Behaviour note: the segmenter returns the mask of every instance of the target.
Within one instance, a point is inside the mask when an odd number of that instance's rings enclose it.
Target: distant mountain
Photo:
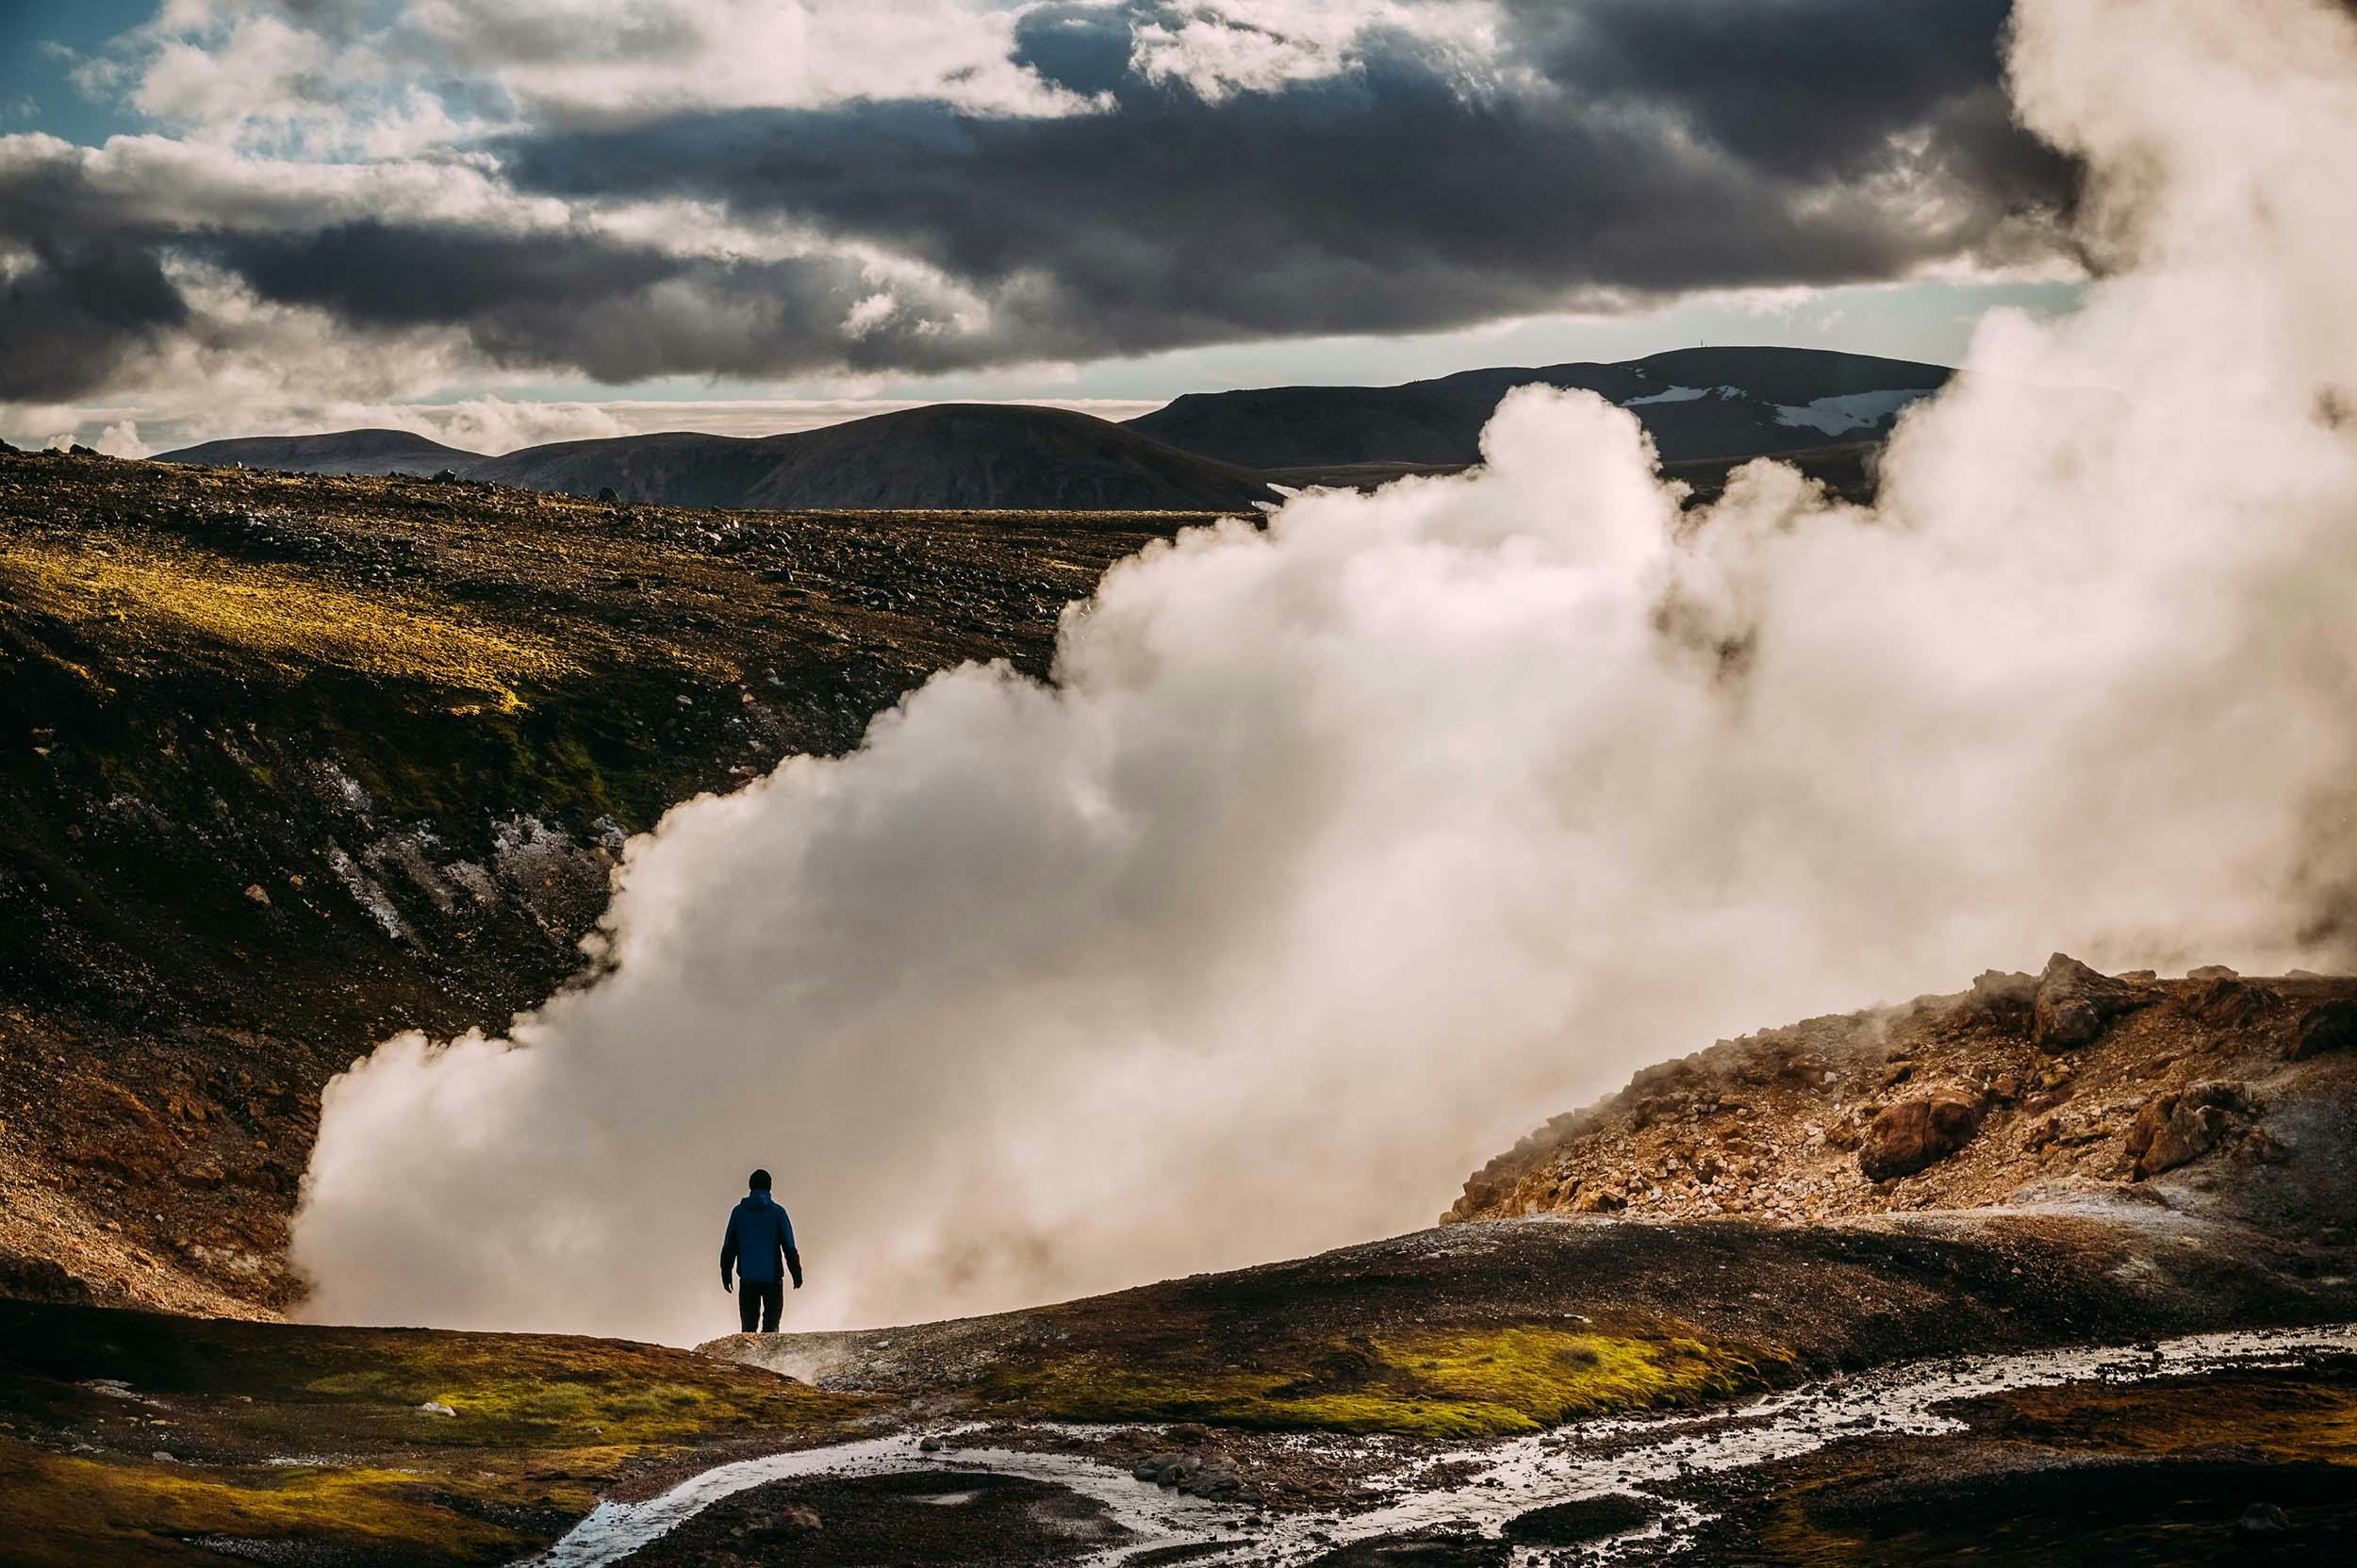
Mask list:
[[[1530,383],[1592,390],[1635,413],[1653,435],[1664,461],[1744,457],[1819,447],[1830,438],[1869,439],[1887,434],[1901,408],[1943,385],[1953,371],[1941,366],[1816,350],[1735,347],[1677,350],[1626,362],[1481,369],[1392,388],[1290,387],[1185,395],[1161,409],[1127,422],[1129,428],[1185,450],[1261,470],[1309,470],[1369,464],[1459,466],[1478,459],[1478,433],[1505,391]]]
[[[1191,510],[1242,508],[1277,497],[1261,474],[1179,450],[1121,425],[1068,410],[1013,404],[947,404],[891,413],[814,430],[746,440],[682,433],[535,447],[478,464],[471,476],[545,490],[588,495],[609,486],[625,500],[695,506],[865,508]]]
[[[446,469],[456,470],[486,460],[481,454],[445,445],[408,432],[386,429],[364,429],[329,434],[234,438],[213,441],[160,454],[159,460],[223,467],[242,466],[249,468],[330,474],[380,475],[394,473],[432,474]]]
[[[223,440],[164,454],[164,460],[334,473],[437,472],[560,493],[594,495],[608,487],[628,502],[702,507],[758,508],[1228,510],[1278,499],[1264,478],[1238,467],[1173,448],[1145,434],[1080,413],[1030,405],[948,404],[892,413],[820,429],[756,438],[678,433],[554,443],[493,457],[469,453],[396,432],[366,431],[325,436]]]
[[[1880,439],[1903,407],[1944,384],[1953,371],[1938,366],[1809,349],[1711,348],[1675,351],[1624,363],[1478,369],[1394,388],[1296,387],[1185,395],[1160,410],[1120,425],[1069,410],[1018,404],[941,404],[818,429],[748,439],[685,432],[562,442],[489,457],[390,429],[220,440],[163,454],[163,460],[338,474],[438,473],[591,497],[609,487],[625,502],[717,508],[1233,510],[1277,498],[1274,485],[1372,485],[1406,472],[1448,470],[1478,460],[1478,432],[1507,390],[1532,382],[1593,390],[1636,414],[1652,433],[1665,463],[1723,462]]]

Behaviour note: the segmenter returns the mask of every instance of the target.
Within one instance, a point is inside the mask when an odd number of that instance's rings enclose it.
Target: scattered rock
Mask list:
[[[454,1417],[457,1413],[453,1407],[441,1402],[429,1400],[419,1407],[420,1412],[439,1417]]]
[[[620,499],[617,491],[610,486],[601,487],[596,497],[598,503],[605,504],[618,504]]]
[[[944,1444],[938,1437],[929,1435],[921,1440],[917,1445],[921,1453],[936,1453],[942,1450]]]
[[[266,889],[256,883],[244,888],[244,897],[256,904],[266,908],[271,906],[272,900]]]
[[[2280,1164],[2289,1163],[2293,1151],[2272,1133],[2263,1128],[2253,1128],[2244,1137],[2236,1150],[2239,1155],[2251,1163],[2265,1164]]]
[[[1502,1532],[1508,1542],[1545,1545],[1575,1545],[1640,1528],[1652,1520],[1656,1510],[1642,1499],[1629,1494],[1607,1494],[1529,1510],[1508,1522]]]
[[[2248,1507],[2237,1519],[2235,1527],[2237,1535],[2247,1540],[2259,1541],[2276,1541],[2289,1536],[2293,1529],[2292,1522],[2281,1508],[2269,1503],[2256,1502]]]
[[[1511,1547],[1503,1540],[1485,1538],[1465,1531],[1437,1530],[1352,1543],[1311,1560],[1311,1568],[1387,1568],[1391,1565],[1418,1568],[1504,1568],[1511,1560]]]
[[[2141,1109],[2125,1134],[2126,1148],[2134,1161],[2133,1175],[2139,1180],[2188,1164],[2209,1152],[2233,1127],[2233,1115],[2250,1108],[2238,1085],[2208,1083],[2194,1086],[2184,1093],[2158,1096]]]
[[[2036,977],[2021,972],[1987,970],[1975,977],[1965,1002],[1967,1013],[2005,1027],[2026,1029],[2031,1021],[2039,982]]]
[[[1229,1502],[1242,1500],[1244,1489],[1242,1477],[1234,1472],[1219,1467],[1208,1466],[1178,1480],[1177,1488],[1180,1493],[1214,1501]]]
[[[2290,1058],[2296,1062],[2326,1053],[2357,1048],[2357,1000],[2343,999],[2324,1002],[2310,1008],[2300,1018]]]
[[[2094,1042],[2113,1017],[2150,1003],[2154,996],[2138,984],[2116,980],[2059,952],[2052,954],[2038,981],[2034,1007],[2034,1040],[2047,1050],[2069,1049]]]
[[[1180,1478],[1201,1466],[1201,1461],[1192,1456],[1164,1452],[1149,1456],[1133,1468],[1133,1478],[1163,1486],[1176,1486]]]
[[[2188,980],[2197,982],[2233,980],[2240,978],[2237,971],[2229,966],[2221,965],[2205,965],[2189,969],[2186,976]]]
[[[2200,1022],[2220,1029],[2240,1028],[2261,1019],[2282,1001],[2280,996],[2268,988],[2244,981],[2229,972],[2212,978],[2183,1005],[2186,1015]]]
[[[1944,1159],[1968,1144],[1979,1130],[1979,1115],[1973,1107],[1953,1098],[1912,1099],[1883,1111],[1868,1127],[1858,1151],[1858,1169],[1871,1181],[1884,1181],[1910,1175]]]

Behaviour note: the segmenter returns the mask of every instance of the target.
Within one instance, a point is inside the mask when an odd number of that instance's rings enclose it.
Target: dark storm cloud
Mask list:
[[[701,200],[756,223],[784,218],[817,237],[810,255],[788,260],[738,257],[684,211],[676,244],[620,241],[592,222],[398,220],[256,204],[200,211],[87,178],[96,155],[19,147],[0,164],[0,256],[9,256],[0,397],[65,397],[106,385],[124,357],[188,314],[166,262],[176,256],[219,269],[268,302],[314,307],[355,330],[456,330],[500,365],[570,368],[614,382],[660,374],[942,370],[1039,358],[1080,358],[1270,336],[1436,330],[1511,315],[1743,286],[1824,285],[1897,278],[1929,263],[2015,258],[2051,244],[2072,172],[2011,124],[1999,83],[2004,0],[1535,0],[1509,8],[1491,42],[1371,29],[1305,80],[1228,81],[1172,42],[1202,36],[1285,57],[1281,5],[1249,25],[1163,4],[1040,6],[1013,33],[1016,62],[1098,107],[1058,118],[967,112],[932,99],[853,100],[820,108],[681,112],[648,122],[527,131],[494,148],[514,188],[581,202]],[[500,58],[554,49],[523,12]],[[317,0],[305,15],[355,14],[367,6]]]
[[[856,304],[878,291],[859,262],[835,255],[764,260],[676,254],[579,229],[519,232],[486,226],[366,219],[288,230],[257,225],[194,227],[159,216],[148,189],[93,183],[79,155],[61,150],[52,157],[0,161],[0,258],[16,257],[0,278],[0,401],[63,400],[104,388],[134,355],[179,330],[202,335],[206,325],[164,265],[173,256],[236,280],[265,304],[318,308],[355,333],[458,330],[486,361],[504,366],[573,368],[610,382],[670,373],[773,373],[782,369],[945,367],[970,363],[984,350],[944,331],[913,304],[850,332],[844,324]]]
[[[612,382],[668,373],[760,373],[784,366],[925,364],[932,349],[915,321],[884,321],[864,337],[846,338],[840,323],[870,288],[856,266],[830,256],[758,262],[683,256],[569,232],[512,234],[357,221],[307,234],[215,237],[195,247],[272,303],[323,308],[354,326],[382,329],[455,326],[492,362],[517,366],[568,365]]]
[[[0,402],[69,397],[106,384],[126,360],[188,322],[188,305],[161,270],[153,229],[107,213],[79,170],[59,160],[0,174],[0,254],[15,241],[14,266],[0,267]]]
[[[188,320],[187,305],[163,273],[154,252],[104,238],[71,243],[43,238],[30,244],[30,267],[0,286],[0,402],[64,398],[106,383],[124,360]]]
[[[1585,8],[1532,7],[1517,16],[1509,59],[1542,79],[1469,81],[1426,45],[1401,35],[1363,36],[1354,70],[1209,102],[1180,82],[1144,80],[1129,67],[1131,25],[1178,16],[1171,8],[1042,9],[1017,31],[1020,57],[1054,83],[1114,98],[1113,112],[1044,120],[976,116],[917,101],[686,115],[645,126],[527,136],[504,147],[510,176],[526,188],[575,195],[692,193],[751,214],[783,214],[925,259],[989,294],[1025,281],[1042,316],[1070,321],[1099,353],[1143,350],[1236,336],[1436,328],[1586,300],[1731,286],[1827,284],[1894,277],[1926,262],[1999,254],[2068,199],[2069,171],[2005,119],[1996,49],[2005,8],[1994,0],[1781,0],[1760,4],[1610,0]]]

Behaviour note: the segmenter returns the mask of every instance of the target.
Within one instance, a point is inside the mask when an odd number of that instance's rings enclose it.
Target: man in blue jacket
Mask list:
[[[732,1212],[720,1256],[720,1271],[724,1292],[730,1290],[733,1270],[741,1274],[743,1288],[738,1296],[741,1331],[773,1333],[778,1329],[783,1308],[784,1274],[790,1272],[796,1289],[802,1288],[803,1273],[788,1214],[771,1197],[772,1179],[766,1169],[757,1169],[750,1175],[748,1196]]]

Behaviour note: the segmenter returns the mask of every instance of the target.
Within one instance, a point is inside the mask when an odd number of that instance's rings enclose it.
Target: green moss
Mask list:
[[[68,1564],[219,1560],[212,1553],[182,1543],[215,1535],[298,1541],[379,1552],[405,1550],[456,1562],[502,1562],[540,1541],[470,1515],[457,1496],[414,1472],[383,1467],[201,1469],[160,1461],[97,1461],[41,1452],[13,1440],[0,1440],[0,1491],[8,1497],[8,1561],[29,1568]]]
[[[1531,1431],[1578,1417],[1636,1409],[1695,1405],[1768,1387],[1787,1363],[1780,1354],[1753,1346],[1715,1345],[1685,1336],[1607,1334],[1536,1325],[1426,1333],[1327,1346],[1294,1371],[1217,1370],[1196,1375],[1145,1371],[1087,1357],[996,1378],[983,1390],[985,1398],[1068,1420],[1190,1420],[1263,1428],[1391,1433],[1438,1439],[1458,1439]]]
[[[375,1560],[511,1561],[559,1534],[625,1466],[750,1436],[775,1440],[848,1433],[879,1401],[814,1391],[761,1372],[662,1347],[590,1339],[205,1322],[79,1308],[0,1302],[0,1411],[39,1440],[0,1452],[0,1513],[40,1523],[62,1543],[52,1561],[95,1563],[219,1560],[178,1556],[175,1542],[205,1533],[372,1546]],[[117,1379],[170,1411],[169,1434],[140,1425],[149,1411],[94,1391],[94,1379]],[[319,1465],[262,1465],[265,1457],[335,1455]],[[152,1461],[153,1448],[169,1447],[189,1464]],[[0,1529],[0,1560],[17,1561]],[[428,1400],[451,1407],[454,1416],[427,1412]]]

